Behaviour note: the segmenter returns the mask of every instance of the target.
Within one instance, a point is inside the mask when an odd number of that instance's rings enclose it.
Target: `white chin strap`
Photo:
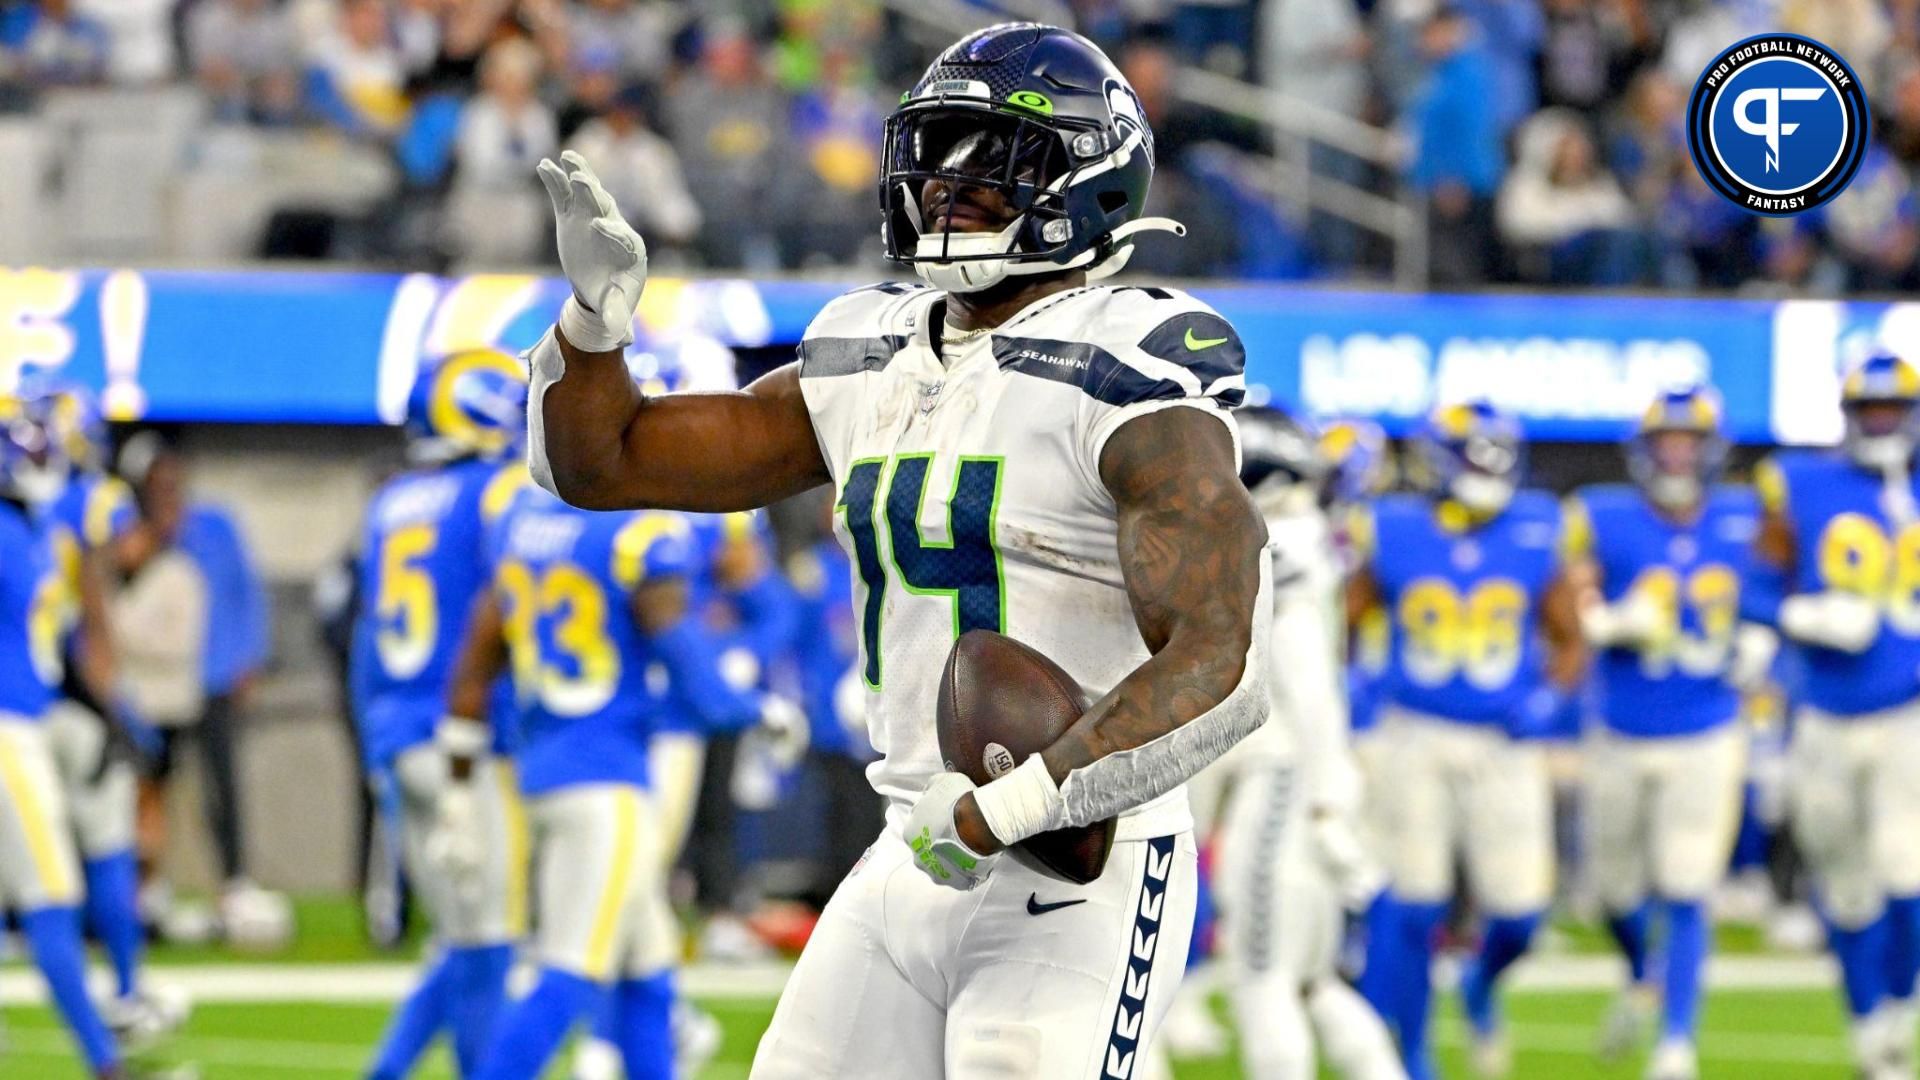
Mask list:
[[[1104,279],[1122,270],[1132,254],[1133,245],[1121,242],[1143,231],[1166,231],[1182,237],[1187,232],[1183,224],[1169,218],[1148,217],[1124,224],[1113,231],[1109,242],[1115,249],[1112,255],[1097,265],[1091,265],[1100,246],[1090,249],[1064,263],[1044,261],[1021,261],[1011,254],[1016,235],[1025,218],[1021,216],[997,233],[921,234],[916,244],[915,273],[931,286],[952,293],[969,293],[989,288],[1012,276],[1043,274],[1085,268],[1089,281]]]
[[[1694,505],[1701,499],[1702,491],[1700,482],[1694,476],[1663,474],[1654,477],[1648,485],[1647,491],[1650,499],[1660,507],[1671,510],[1680,510]]]
[[[1879,436],[1860,436],[1854,439],[1849,449],[1854,460],[1860,465],[1867,468],[1886,469],[1906,466],[1916,450],[1913,441],[1905,434],[1890,434]]]
[[[50,504],[59,498],[67,483],[67,467],[64,462],[50,462],[45,465],[24,464],[14,474],[11,479],[16,494],[23,502],[36,507]]]
[[[1449,486],[1449,493],[1454,500],[1471,512],[1483,516],[1490,516],[1499,512],[1507,506],[1514,494],[1514,486],[1509,480],[1483,473],[1469,471],[1456,476]]]

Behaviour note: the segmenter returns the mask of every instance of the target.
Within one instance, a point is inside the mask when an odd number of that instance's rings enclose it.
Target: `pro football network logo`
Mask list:
[[[1750,212],[1774,216],[1796,215],[1826,203],[1846,188],[1858,171],[1868,143],[1870,117],[1863,87],[1846,61],[1818,41],[1796,34],[1776,33],[1750,37],[1722,51],[1705,69],[1691,95],[1686,118],[1692,160],[1707,183],[1721,195]]]

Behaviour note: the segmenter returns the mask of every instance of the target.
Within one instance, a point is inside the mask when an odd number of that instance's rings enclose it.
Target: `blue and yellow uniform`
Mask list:
[[[1807,644],[1801,702],[1825,712],[1845,716],[1874,712],[1909,702],[1920,693],[1920,522],[1901,522],[1888,515],[1887,480],[1830,451],[1785,452],[1762,464],[1754,478],[1767,512],[1784,520],[1797,540],[1798,556],[1786,588],[1792,593],[1845,592],[1865,598],[1880,611],[1879,632],[1859,654]],[[1907,477],[1908,498],[1920,502],[1920,477]]]
[[[523,491],[490,536],[493,594],[499,606],[518,708],[520,778],[533,828],[538,909],[534,946],[542,970],[537,987],[504,1018],[480,1078],[534,1076],[576,1022],[595,1017],[620,1046],[630,1075],[671,1075],[671,967],[678,943],[667,899],[658,815],[649,791],[649,742],[665,712],[690,619],[685,612],[641,611],[636,592],[655,583],[679,585],[696,566],[690,520],[672,512],[600,513],[575,509],[541,489]],[[642,617],[666,621],[643,626]]]
[[[1798,642],[1803,669],[1789,752],[1790,819],[1799,850],[1806,858],[1827,925],[1827,942],[1839,962],[1859,1071],[1872,1072],[1889,1059],[1912,1071],[1916,981],[1920,981],[1920,848],[1912,842],[1920,827],[1920,727],[1920,489],[1914,467],[1920,436],[1920,372],[1900,357],[1879,352],[1849,371],[1840,388],[1845,430],[1839,452],[1788,451],[1763,464],[1755,477],[1772,529],[1762,550],[1771,564],[1790,554],[1778,616],[1780,631]]]
[[[577,510],[544,491],[528,488],[498,528],[492,584],[502,608],[519,708],[522,789],[529,797],[576,783],[648,783],[645,748],[670,686],[667,655],[653,648],[629,610],[630,595],[644,580],[686,576],[695,564],[691,529],[686,516],[668,512],[613,514]]]
[[[1606,648],[1598,654],[1594,673],[1599,716],[1610,729],[1630,736],[1653,737],[1695,734],[1729,722],[1739,714],[1740,694],[1728,681],[1740,619],[1742,583],[1750,573],[1753,543],[1759,528],[1759,504],[1751,489],[1729,486],[1713,487],[1695,517],[1682,521],[1657,512],[1641,492],[1623,484],[1584,489],[1567,502],[1567,549],[1570,555],[1591,558],[1600,573],[1602,596],[1610,605],[1642,593],[1671,617],[1667,631],[1641,649]]]
[[[1522,490],[1498,517],[1477,526],[1458,505],[1411,495],[1390,496],[1377,503],[1364,537],[1370,570],[1388,615],[1392,642],[1380,690],[1382,702],[1454,722],[1504,728],[1521,722],[1530,695],[1540,688],[1542,653],[1537,625],[1539,604],[1560,570],[1561,513],[1557,503],[1546,493]]]
[[[80,560],[84,555],[103,548],[125,535],[138,519],[130,488],[118,477],[97,473],[84,473],[76,476],[46,512],[55,553],[63,573],[76,590],[79,586]]]
[[[400,1008],[368,1074],[374,1080],[404,1077],[431,1040],[448,1029],[462,1072],[476,1069],[502,1004],[513,944],[525,931],[527,838],[510,759],[511,689],[503,679],[495,697],[493,754],[474,763],[475,819],[487,836],[484,861],[465,877],[451,874],[433,855],[449,778],[445,752],[435,739],[474,604],[486,593],[490,574],[486,531],[529,481],[524,466],[509,455],[525,424],[525,375],[512,356],[481,350],[456,354],[422,368],[408,402],[408,455],[417,466],[382,485],[369,508],[358,571],[360,602],[349,670],[364,756],[416,896],[428,910],[443,951]]]
[[[46,736],[45,713],[58,695],[71,605],[47,523],[17,501],[0,501],[0,905],[15,911],[56,1005],[75,1035],[93,1072],[104,1075],[116,1066],[120,1054],[86,991],[79,912],[82,882],[62,789]]]
[[[467,615],[487,581],[489,566],[484,544],[486,525],[501,513],[525,481],[524,467],[471,458],[438,468],[405,473],[385,483],[370,505],[359,570],[363,603],[355,633],[352,680],[368,767],[385,768],[404,751],[429,742],[444,710],[448,681],[463,640]]]

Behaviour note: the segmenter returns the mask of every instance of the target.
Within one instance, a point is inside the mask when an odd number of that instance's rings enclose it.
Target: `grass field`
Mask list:
[[[143,1060],[156,1071],[191,1064],[200,1080],[346,1080],[358,1076],[387,1016],[393,956],[372,953],[356,939],[351,909],[337,903],[311,902],[300,905],[302,938],[295,950],[267,959],[218,959],[203,950],[160,949],[155,957],[158,978],[201,977],[216,969],[227,988],[207,994],[186,1030]],[[1823,986],[1717,989],[1706,998],[1701,1046],[1703,1077],[1730,1080],[1837,1080],[1849,1074],[1837,997]],[[1603,992],[1536,989],[1511,995],[1509,1010],[1516,1052],[1516,1078],[1587,1078],[1638,1078],[1638,1061],[1603,1067],[1592,1054],[1594,1036],[1609,997]],[[0,1051],[0,1077],[28,1080],[85,1080],[64,1033],[44,1006],[20,1003],[4,1009],[5,1031]],[[772,1009],[771,996],[749,990],[701,999],[721,1022],[727,1036],[723,1051],[698,1080],[741,1080]],[[1456,1004],[1445,997],[1439,1001],[1441,1062],[1446,1077],[1468,1077]],[[1227,1080],[1241,1075],[1230,1058],[1177,1062],[1176,1080]],[[322,1001],[278,1000],[300,993],[287,972],[307,975],[337,973]],[[423,1078],[451,1078],[445,1057],[437,1056],[417,1074]],[[354,981],[362,971],[377,974],[361,1002]],[[1746,952],[1744,940],[1733,939],[1727,951]],[[1576,952],[1588,943],[1576,934],[1570,941]],[[18,986],[17,965],[6,965]]]

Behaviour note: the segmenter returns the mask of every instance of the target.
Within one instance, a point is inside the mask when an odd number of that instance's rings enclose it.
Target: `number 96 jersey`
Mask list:
[[[1880,612],[1880,629],[1870,647],[1858,654],[1807,646],[1804,703],[1833,714],[1852,715],[1876,711],[1912,700],[1920,693],[1920,522],[1900,521],[1888,513],[1887,503],[1914,505],[1920,486],[1910,478],[1908,493],[1888,492],[1881,474],[1860,468],[1836,453],[1785,453],[1761,465],[1754,479],[1767,511],[1784,519],[1796,539],[1798,557],[1789,591],[1806,593],[1833,590],[1855,593],[1871,601]]]
[[[882,284],[845,295],[820,312],[800,345],[800,385],[837,492],[836,533],[853,558],[855,619],[869,730],[881,757],[867,772],[896,826],[931,777],[942,769],[934,725],[938,684],[946,657],[960,632],[978,628],[1001,631],[1051,657],[1096,700],[1148,657],[1129,604],[1118,556],[1116,506],[1100,478],[1099,460],[1106,441],[1125,421],[1168,407],[1196,407],[1233,426],[1229,410],[1244,399],[1244,351],[1232,327],[1201,302],[1172,290],[1092,287],[1045,296],[991,331],[940,348],[945,294],[921,287]],[[1118,839],[1155,836],[1189,827],[1183,791],[1176,791],[1122,819]]]
[[[1460,722],[1505,726],[1517,714],[1526,695],[1539,685],[1538,604],[1560,567],[1561,515],[1557,503],[1544,492],[1520,491],[1499,517],[1470,529],[1459,506],[1409,494],[1380,499],[1370,524],[1361,518],[1356,531],[1390,621],[1392,641],[1390,665],[1382,687],[1384,699],[1409,710]]]

